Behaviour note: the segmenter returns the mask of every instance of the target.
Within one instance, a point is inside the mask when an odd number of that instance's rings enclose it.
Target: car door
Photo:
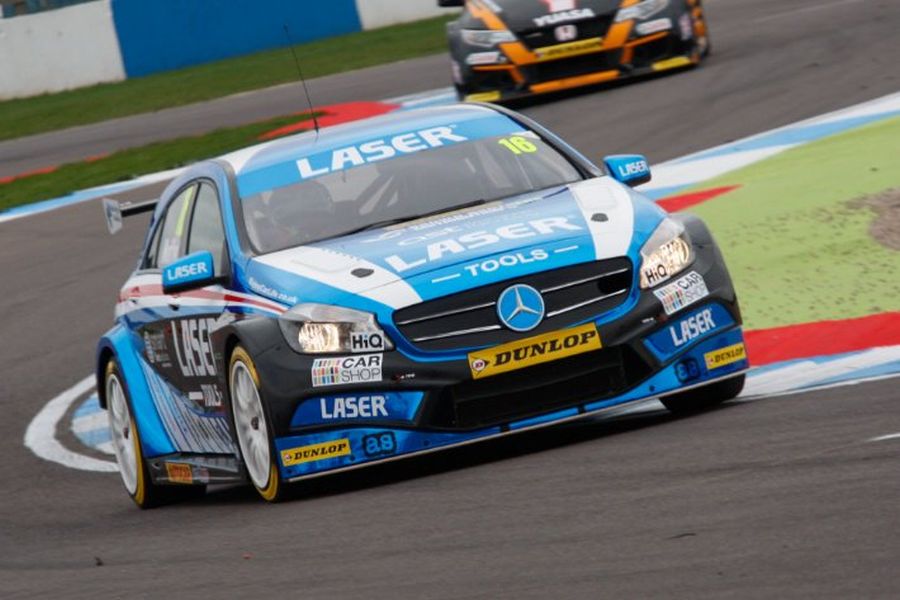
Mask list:
[[[143,333],[148,360],[153,366],[155,377],[151,377],[151,389],[161,418],[174,444],[181,452],[233,454],[233,445],[225,412],[224,393],[224,377],[220,376],[221,348],[216,346],[213,335],[231,316],[226,314],[225,290],[220,283],[174,293],[165,293],[160,282],[161,298],[158,304],[159,318],[146,324]],[[149,266],[160,269],[185,256],[202,251],[211,252],[216,276],[227,280],[230,268],[218,192],[210,180],[200,180],[187,185],[170,204],[163,218],[148,257]]]

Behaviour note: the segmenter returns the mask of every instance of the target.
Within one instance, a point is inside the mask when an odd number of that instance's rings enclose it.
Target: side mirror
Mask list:
[[[162,281],[163,293],[168,294],[187,290],[200,288],[217,282],[219,278],[215,276],[214,261],[210,251],[199,251],[181,258],[164,267]]]
[[[603,161],[608,174],[615,179],[620,182],[631,187],[635,187],[648,182],[651,180],[651,171],[648,163],[645,157],[641,155],[612,155],[604,158]]]
[[[464,6],[465,0],[437,0],[438,6],[443,7],[460,7]]]

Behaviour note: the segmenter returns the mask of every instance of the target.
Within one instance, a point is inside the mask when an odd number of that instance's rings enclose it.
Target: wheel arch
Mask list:
[[[96,367],[98,397],[102,407],[106,409],[105,386],[105,369],[110,360],[115,360],[121,374],[122,381],[140,437],[143,454],[147,459],[176,452],[176,448],[166,429],[158,412],[153,397],[150,384],[147,380],[142,367],[139,348],[140,338],[133,332],[121,324],[118,324],[101,338],[97,350]]]

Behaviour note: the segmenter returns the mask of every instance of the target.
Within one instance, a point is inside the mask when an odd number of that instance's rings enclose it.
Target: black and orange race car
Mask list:
[[[454,83],[461,100],[494,102],[606,82],[622,78],[696,65],[711,50],[701,0],[437,0],[440,6],[465,6],[460,18],[447,24]]]

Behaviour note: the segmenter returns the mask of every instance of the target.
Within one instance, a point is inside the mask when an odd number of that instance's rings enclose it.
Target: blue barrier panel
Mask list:
[[[355,0],[222,0],[112,0],[113,15],[127,77],[135,77],[287,45],[283,25],[288,25],[295,42],[304,42],[362,30]]]

